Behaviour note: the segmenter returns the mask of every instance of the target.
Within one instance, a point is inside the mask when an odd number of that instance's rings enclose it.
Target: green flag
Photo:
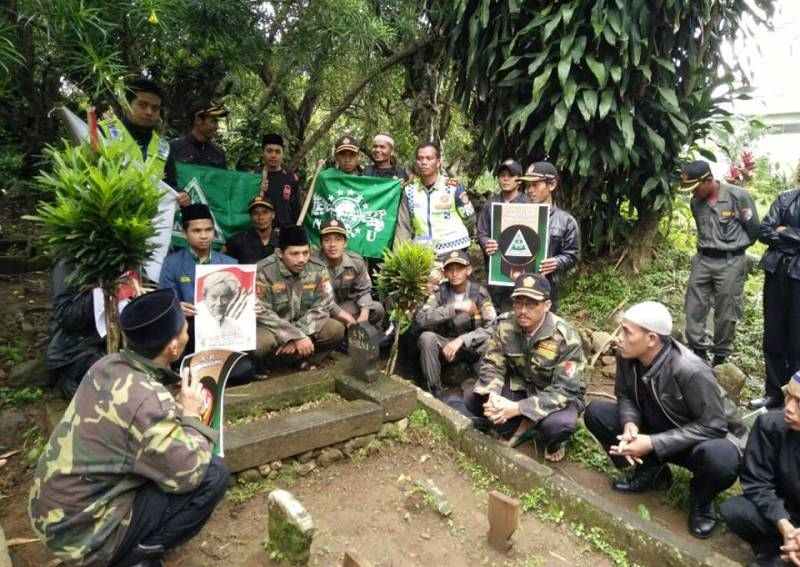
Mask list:
[[[348,235],[347,248],[367,258],[382,258],[384,251],[391,246],[394,235],[398,208],[401,195],[400,180],[346,174],[333,167],[322,171],[317,178],[313,200],[313,206],[305,220],[305,224],[312,244],[319,247],[319,232],[321,224],[331,217],[335,217],[345,225]]]
[[[248,209],[249,201],[260,192],[261,175],[177,162],[176,165],[178,186],[188,193],[193,203],[203,203],[208,205],[214,218],[216,233],[214,243],[217,249],[235,233],[249,228],[250,220]],[[183,235],[180,210],[175,215],[172,240],[172,246],[185,247],[186,241]]]

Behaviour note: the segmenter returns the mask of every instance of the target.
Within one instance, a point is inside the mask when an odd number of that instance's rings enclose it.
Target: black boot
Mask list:
[[[672,482],[672,477],[668,465],[656,465],[654,466],[640,466],[636,468],[626,477],[616,480],[612,484],[612,488],[620,492],[637,493],[667,488]]]
[[[715,367],[725,363],[727,359],[727,355],[718,354],[714,354],[713,359],[712,366]]]
[[[702,539],[707,539],[712,533],[717,524],[717,520],[714,514],[712,501],[706,504],[699,504],[692,502],[689,518],[689,532],[695,537]]]

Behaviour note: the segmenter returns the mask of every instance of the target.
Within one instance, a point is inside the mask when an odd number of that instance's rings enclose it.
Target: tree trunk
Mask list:
[[[118,301],[115,288],[109,289],[104,287],[103,290],[107,334],[106,335],[107,353],[114,353],[119,351],[122,345],[122,340],[120,329],[118,307]]]
[[[639,210],[639,217],[629,240],[629,253],[628,255],[633,272],[637,273],[648,265],[652,259],[656,245],[660,216],[654,211],[648,208]]]
[[[399,326],[395,330],[395,334],[385,372],[386,376],[390,377],[394,372],[399,352],[399,347],[400,331]]]

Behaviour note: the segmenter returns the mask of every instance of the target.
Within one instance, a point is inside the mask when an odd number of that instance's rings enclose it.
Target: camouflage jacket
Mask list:
[[[527,337],[511,313],[499,321],[490,339],[482,362],[478,382],[474,389],[477,394],[501,393],[506,382],[512,391],[526,391],[529,396],[519,402],[522,415],[536,422],[553,412],[564,408],[571,402],[577,404],[579,412],[583,410],[585,386],[582,375],[586,363],[579,334],[564,320],[548,311],[541,327],[532,338]]]
[[[415,319],[417,326],[423,330],[431,330],[449,338],[462,337],[465,348],[476,350],[487,341],[491,334],[491,327],[496,318],[497,314],[488,292],[484,287],[468,280],[465,295],[465,299],[473,300],[479,311],[474,316],[461,312],[456,312],[454,308],[455,298],[455,293],[449,283],[443,283],[435,293],[429,297],[425,304],[418,312]]]
[[[335,317],[341,310],[340,305],[347,301],[353,301],[360,307],[369,307],[373,300],[371,295],[372,289],[372,282],[368,272],[366,263],[359,254],[349,251],[345,251],[341,263],[332,268],[321,255],[315,256],[315,260],[327,268],[333,289],[335,303],[333,303],[330,314]]]
[[[257,295],[263,311],[257,315],[257,322],[275,334],[280,343],[306,338],[318,332],[329,318],[334,302],[333,291],[326,266],[312,256],[300,274],[291,273],[275,253],[257,264]]]
[[[175,400],[162,383],[176,380],[175,374],[129,351],[106,355],[90,369],[52,435],[37,465],[29,500],[29,513],[34,530],[57,556],[71,565],[106,566],[126,533],[137,490],[151,481],[168,493],[184,493],[195,489],[201,483],[212,457],[212,442],[217,434],[195,418],[183,418]]]

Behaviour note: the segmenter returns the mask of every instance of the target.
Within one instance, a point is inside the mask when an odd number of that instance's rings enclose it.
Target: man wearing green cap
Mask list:
[[[758,237],[760,223],[755,203],[749,193],[742,188],[715,180],[706,161],[694,161],[683,167],[681,191],[692,192],[691,209],[697,228],[697,254],[692,258],[690,275],[685,297],[686,337],[688,346],[706,361],[710,350],[714,366],[724,363],[731,352],[737,322],[742,314],[743,290],[749,266],[746,251]],[[714,311],[714,330],[712,341],[706,328],[706,320],[713,303]]]
[[[544,447],[545,459],[558,462],[565,456],[565,443],[576,429],[578,415],[583,411],[585,386],[583,379],[585,360],[580,336],[570,324],[550,311],[550,284],[542,274],[523,274],[517,278],[512,295],[513,311],[502,316],[488,342],[477,381],[472,392],[465,400],[466,409],[474,416],[487,418],[501,436],[508,438],[510,446],[516,446],[530,438],[534,438]]]
[[[800,373],[796,373],[783,388],[785,399],[785,409],[770,411],[758,417],[750,433],[744,456],[744,462],[740,475],[743,495],[730,498],[721,505],[720,511],[729,529],[750,544],[755,555],[755,565],[759,567],[781,567],[789,565],[800,566],[800,483]]]
[[[443,259],[443,270],[447,281],[430,297],[416,315],[416,324],[423,331],[418,340],[422,372],[430,392],[436,397],[440,397],[442,386],[441,378],[442,363],[451,364],[459,360],[463,360],[473,364],[478,363],[490,333],[490,329],[497,315],[487,289],[470,280],[472,269],[468,253],[454,250]]]
[[[90,368],[39,459],[30,493],[29,514],[34,530],[53,553],[67,564],[88,567],[160,567],[164,553],[198,534],[227,489],[229,474],[221,459],[211,454],[218,434],[201,421],[205,400],[202,384],[174,374],[169,366],[180,358],[188,338],[187,323],[173,289],[162,289],[135,298],[121,313],[119,322],[126,339],[127,350],[107,355]],[[166,386],[178,385],[177,400]]]
[[[328,269],[336,301],[332,306],[331,316],[347,326],[367,322],[375,326],[380,326],[386,313],[383,305],[372,298],[372,283],[365,260],[356,253],[346,249],[347,241],[347,231],[345,225],[337,219],[333,218],[324,222],[320,229],[320,254],[316,259]]]

